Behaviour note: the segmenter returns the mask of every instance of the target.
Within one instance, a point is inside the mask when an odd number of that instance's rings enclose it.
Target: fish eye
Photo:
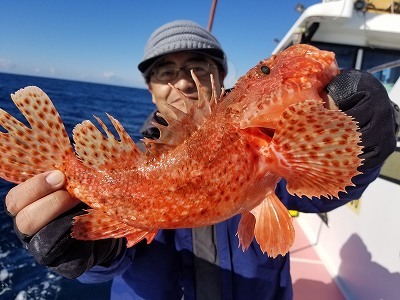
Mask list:
[[[261,71],[261,72],[267,75],[270,74],[270,68],[267,66],[263,65],[263,67],[262,65],[260,69]]]

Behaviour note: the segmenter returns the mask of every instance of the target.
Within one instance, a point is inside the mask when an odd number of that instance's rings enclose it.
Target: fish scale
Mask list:
[[[75,154],[57,111],[46,94],[37,87],[27,87],[16,92],[12,98],[31,126],[26,126],[4,111],[0,109],[0,124],[6,131],[0,133],[0,177],[18,183],[46,170],[59,169],[67,176],[66,189],[74,196],[90,206],[87,213],[74,219],[72,236],[78,239],[89,240],[126,237],[128,248],[145,238],[149,244],[160,229],[196,227],[218,223],[237,214],[243,215],[238,227],[238,238],[243,250],[247,249],[255,237],[262,251],[273,257],[287,253],[294,240],[294,231],[291,218],[286,208],[274,193],[280,178],[286,178],[289,193],[301,196],[333,198],[353,184],[350,179],[359,173],[357,169],[363,161],[357,157],[361,153],[360,136],[356,122],[339,110],[326,110],[320,95],[324,86],[339,72],[333,54],[308,45],[296,45],[259,63],[237,81],[233,90],[217,99],[212,76],[212,96],[207,95],[196,76],[192,73],[198,92],[198,101],[192,101],[179,91],[186,108],[185,113],[165,103],[165,113],[161,116],[169,125],[154,124],[160,129],[160,140],[143,139],[146,152],[141,151],[117,120],[108,116],[118,136],[114,135],[99,118],[95,117],[99,125],[86,120],[75,127],[73,133]]]

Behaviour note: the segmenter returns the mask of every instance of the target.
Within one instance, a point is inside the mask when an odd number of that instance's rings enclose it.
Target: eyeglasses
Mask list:
[[[164,65],[154,68],[151,74],[158,82],[164,83],[168,83],[174,80],[178,77],[180,71],[184,71],[187,76],[191,77],[190,71],[192,70],[197,77],[201,77],[210,74],[210,68],[217,68],[217,66],[206,62],[193,62],[182,68],[178,68],[172,65]]]

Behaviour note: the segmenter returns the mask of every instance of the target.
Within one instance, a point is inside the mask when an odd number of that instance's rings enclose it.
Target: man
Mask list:
[[[16,230],[24,245],[38,261],[64,276],[90,283],[113,280],[111,299],[181,299],[183,295],[187,299],[292,299],[292,289],[289,268],[289,255],[271,259],[261,251],[255,241],[245,253],[239,248],[236,233],[240,215],[214,226],[192,229],[161,230],[150,245],[142,242],[131,248],[126,248],[124,239],[111,239],[95,241],[78,241],[70,237],[71,217],[81,213],[83,205],[63,190],[65,179],[62,173],[55,171],[38,175],[12,189],[6,197],[6,207],[15,220]],[[364,165],[359,169],[364,173],[354,178],[355,187],[348,188],[348,194],[340,193],[340,200],[316,199],[309,201],[292,196],[285,190],[285,182],[281,181],[277,188],[277,195],[289,209],[295,209],[306,212],[319,212],[328,211],[360,196],[370,182],[376,178],[382,163],[394,149],[396,141],[395,135],[396,127],[394,107],[381,84],[372,75],[352,70],[343,72],[328,85],[327,90],[332,98],[329,103],[337,106],[358,121],[362,132]],[[193,68],[207,92],[212,93],[208,74],[213,74],[218,91],[228,70],[226,57],[218,41],[208,32],[193,22],[185,21],[175,21],[162,26],[153,33],[146,46],[144,59],[138,66],[147,83],[158,111],[163,112],[163,101],[185,110],[178,93],[167,84],[170,83],[182,91],[193,101],[197,101],[197,91],[189,72]],[[166,124],[162,118],[152,113],[142,130],[144,136],[154,139],[159,138],[159,131],[151,122]]]

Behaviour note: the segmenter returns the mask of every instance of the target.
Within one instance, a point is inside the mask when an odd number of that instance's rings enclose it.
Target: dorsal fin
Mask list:
[[[191,70],[192,77],[196,85],[198,93],[198,100],[194,101],[190,99],[182,92],[171,84],[169,84],[171,88],[175,90],[180,96],[185,105],[186,112],[183,111],[165,102],[160,105],[164,105],[164,110],[168,112],[164,114],[159,113],[160,116],[167,121],[168,127],[157,123],[153,123],[160,131],[160,138],[157,140],[153,140],[145,138],[143,141],[148,149],[147,154],[153,156],[157,156],[161,153],[171,150],[182,143],[194,132],[200,127],[209,116],[217,101],[216,94],[215,83],[212,74],[210,77],[212,88],[212,94],[210,99],[200,82],[194,73]]]
[[[75,144],[75,149],[77,154],[84,164],[90,167],[94,167],[100,170],[105,169],[114,169],[123,168],[125,169],[137,165],[140,160],[144,158],[144,154],[135,144],[118,120],[107,114],[107,115],[119,136],[118,140],[102,121],[101,119],[95,116],[96,119],[106,134],[107,138],[91,121],[87,120],[76,126],[73,131],[73,137]]]

